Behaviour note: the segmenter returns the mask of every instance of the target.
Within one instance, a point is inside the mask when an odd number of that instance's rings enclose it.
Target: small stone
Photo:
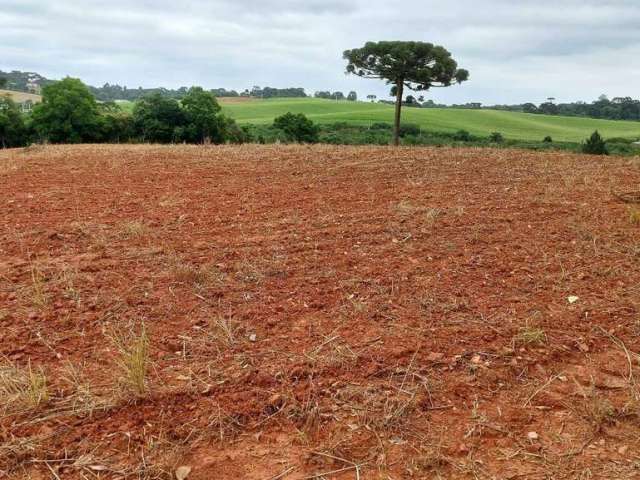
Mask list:
[[[569,296],[567,299],[570,305],[571,304],[576,303],[579,299],[579,297],[575,296]]]
[[[177,480],[184,480],[187,478],[191,471],[191,467],[187,466],[181,466],[177,468],[175,472],[175,476]]]
[[[251,342],[255,342],[257,339],[257,335],[254,333],[253,333],[249,335],[249,339]]]
[[[623,445],[618,449],[618,453],[621,455],[625,455],[627,452],[629,448],[627,445]]]
[[[539,435],[534,431],[530,431],[532,432],[528,432],[527,437],[529,440],[534,441],[539,439]]]
[[[481,363],[481,359],[480,355],[475,354],[471,359],[471,363],[476,364],[476,365]]]

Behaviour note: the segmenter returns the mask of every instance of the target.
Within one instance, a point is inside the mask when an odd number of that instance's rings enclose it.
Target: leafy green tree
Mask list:
[[[7,86],[8,82],[7,78],[3,77],[0,77],[0,89],[5,89]]]
[[[332,93],[331,98],[335,100],[344,100],[345,98],[344,94],[340,91],[337,91]]]
[[[27,131],[23,117],[17,105],[8,97],[0,96],[0,148],[9,148],[23,146],[27,140]]]
[[[463,129],[460,130],[459,130],[453,135],[453,139],[457,141],[468,142],[472,140],[471,134],[467,131]]]
[[[191,87],[182,100],[182,107],[184,111],[186,124],[184,130],[184,139],[189,142],[198,143],[205,143],[209,142],[218,143],[225,141],[225,118],[220,114],[221,108],[213,94],[204,90],[200,87]]]
[[[70,143],[93,142],[99,139],[99,115],[97,102],[87,87],[78,79],[68,77],[60,81],[46,86],[43,90],[43,101],[34,107],[32,117],[33,127],[42,138],[54,143]]]
[[[393,139],[395,145],[399,145],[399,134],[403,94],[405,87],[417,91],[424,91],[436,87],[446,87],[466,81],[470,75],[467,70],[459,69],[456,62],[445,48],[424,42],[383,41],[381,42],[368,42],[361,48],[346,50],[343,55],[347,63],[346,72],[366,78],[382,79],[393,86],[394,95],[396,99],[394,132]]]
[[[347,97],[347,100],[352,101],[357,101],[357,92],[353,91],[350,91]]]
[[[100,126],[100,142],[114,143],[129,142],[135,138],[135,132],[132,115],[124,110],[111,100],[98,105],[100,114],[99,120]]]
[[[607,148],[606,143],[597,130],[586,141],[582,147],[582,152],[586,154],[597,155],[608,155],[609,153]]]
[[[303,113],[294,114],[290,112],[278,117],[274,121],[273,126],[283,131],[289,140],[302,143],[314,143],[318,141],[319,135],[319,128],[309,119]]]
[[[549,115],[557,115],[559,112],[559,107],[551,101],[547,101],[549,102],[541,103],[537,111],[539,113]]]
[[[135,104],[133,112],[133,121],[135,128],[142,140],[146,142],[167,143],[175,142],[181,140],[184,133],[185,119],[185,114],[181,108],[177,100],[165,97],[159,93],[153,93],[142,98]]]

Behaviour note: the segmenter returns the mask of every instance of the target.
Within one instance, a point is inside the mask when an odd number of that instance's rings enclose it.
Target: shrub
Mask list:
[[[456,132],[453,137],[456,141],[468,142],[471,141],[471,136],[469,132],[461,129]]]
[[[304,143],[315,143],[318,141],[319,129],[315,124],[302,113],[294,114],[289,112],[275,119],[273,126],[283,131],[289,141]]]
[[[135,105],[133,112],[133,119],[135,127],[144,142],[168,143],[179,141],[184,133],[185,115],[178,102],[174,99],[168,98],[158,93],[153,93],[140,99]]]
[[[404,137],[410,135],[418,135],[422,132],[419,126],[415,124],[401,124],[399,132],[399,136]]]
[[[0,97],[0,148],[8,148],[21,146],[27,143],[27,129],[22,115],[16,104],[9,97]]]
[[[372,124],[371,123],[370,129],[373,130],[390,130],[394,127],[391,124],[383,122],[376,122]]]
[[[544,136],[543,143],[553,143],[553,140],[551,136],[546,136],[545,138]]]
[[[492,132],[489,138],[491,142],[496,143],[501,143],[505,140],[504,139],[503,135],[499,132]]]
[[[608,155],[608,151],[605,142],[597,130],[586,141],[582,147],[582,152],[586,154],[595,155]]]
[[[234,120],[223,116],[222,120],[224,124],[224,136],[227,142],[234,144],[239,144],[248,143],[254,140],[250,128],[246,126],[239,127]]]

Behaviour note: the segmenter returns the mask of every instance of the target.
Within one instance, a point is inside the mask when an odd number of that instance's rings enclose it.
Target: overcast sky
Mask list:
[[[254,85],[279,87],[302,86],[310,93],[316,90],[356,90],[361,97],[371,93],[387,97],[388,89],[383,82],[345,76],[342,50],[358,47],[368,40],[420,40],[441,44],[450,50],[460,66],[471,71],[470,80],[461,86],[435,90],[427,94],[436,101],[448,103],[479,101],[487,104],[532,101],[537,103],[552,95],[561,101],[592,100],[601,94],[640,97],[640,0],[459,0],[455,2],[425,0],[403,4],[387,0],[115,0],[0,0],[0,70],[35,71],[49,78],[78,77],[90,84],[117,83],[131,87],[165,86],[171,88],[195,85],[241,89]]]

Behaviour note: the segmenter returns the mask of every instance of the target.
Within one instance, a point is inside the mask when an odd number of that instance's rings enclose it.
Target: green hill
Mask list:
[[[405,107],[402,114],[404,123],[414,123],[427,130],[443,132],[454,132],[462,129],[476,135],[487,136],[494,132],[501,132],[505,138],[517,140],[540,141],[546,136],[551,136],[556,141],[579,142],[588,137],[594,130],[598,130],[606,138],[620,137],[634,139],[640,138],[640,122],[605,120],[580,117],[570,117],[529,114],[486,109],[480,110],[458,109],[426,109]],[[241,124],[271,124],[274,118],[287,112],[303,113],[316,122],[321,123],[345,122],[367,126],[377,122],[393,123],[393,106],[385,104],[362,102],[339,101],[311,98],[260,99],[220,98],[223,111]],[[126,101],[117,101],[126,110],[132,110],[133,103]]]
[[[487,136],[493,132],[501,132],[505,138],[540,141],[547,135],[558,141],[582,141],[597,129],[606,138],[618,137],[633,138],[640,138],[640,122],[604,120],[578,117],[565,117],[490,110],[437,109],[403,108],[403,122],[416,124],[425,129],[434,131],[451,132],[463,129],[477,135]],[[384,104],[360,102],[338,101],[310,98],[283,99],[229,101],[221,100],[224,112],[235,119],[241,124],[262,124],[271,123],[276,116],[289,112],[296,113],[303,113],[316,122],[322,123],[345,122],[362,125],[369,125],[376,122],[393,122],[393,106]]]

